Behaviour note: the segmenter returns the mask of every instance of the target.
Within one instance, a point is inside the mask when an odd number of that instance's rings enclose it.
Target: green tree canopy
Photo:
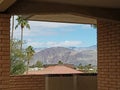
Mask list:
[[[97,67],[92,65],[92,64],[83,65],[80,63],[77,68],[81,71],[88,73],[97,73]]]
[[[58,61],[58,64],[63,64],[63,62],[62,61]]]
[[[35,65],[35,67],[42,68],[43,67],[43,63],[41,61],[37,61]]]
[[[10,45],[11,50],[10,57],[11,63],[11,67],[10,72],[12,75],[16,75],[23,74],[24,73],[26,69],[25,60],[26,57],[25,52],[24,50],[21,51],[19,47],[20,47],[20,45],[21,41],[19,40],[13,39],[15,40],[11,40],[11,47]]]

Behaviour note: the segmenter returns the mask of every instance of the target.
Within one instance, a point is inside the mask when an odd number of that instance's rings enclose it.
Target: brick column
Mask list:
[[[0,90],[9,90],[9,78],[10,74],[9,76],[10,66],[10,15],[0,14]]]
[[[120,90],[120,23],[116,22],[114,22],[103,20],[98,20],[98,90]]]

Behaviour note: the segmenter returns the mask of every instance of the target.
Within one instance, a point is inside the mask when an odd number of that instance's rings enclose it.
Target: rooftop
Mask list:
[[[40,74],[44,75],[53,74],[77,74],[84,73],[79,71],[78,71],[72,68],[62,65],[55,65],[53,66],[49,66],[46,68],[42,70],[38,71],[29,71],[28,74]]]

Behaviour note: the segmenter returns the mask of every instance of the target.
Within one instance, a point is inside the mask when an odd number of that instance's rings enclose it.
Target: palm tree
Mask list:
[[[92,27],[95,29],[97,29],[97,25],[95,24],[91,24],[91,28]]]
[[[63,62],[59,60],[58,63],[59,64],[63,64]]]
[[[21,28],[21,45],[20,49],[22,50],[23,38],[23,30],[25,27],[29,29],[30,29],[30,24],[29,26],[28,20],[27,20],[20,16],[19,15],[17,19],[16,19],[18,22],[16,26],[15,25],[15,29],[18,28],[19,25]]]
[[[29,65],[29,61],[30,61],[35,52],[32,46],[28,46],[26,49],[27,62],[27,73],[25,74],[28,74]]]

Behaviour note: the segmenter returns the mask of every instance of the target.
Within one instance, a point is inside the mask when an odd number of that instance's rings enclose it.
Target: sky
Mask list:
[[[50,47],[86,47],[94,45],[96,45],[97,41],[96,29],[87,24],[81,24],[65,23],[48,22],[38,21],[29,21],[30,26],[30,30],[25,28],[24,29],[24,37],[23,39],[27,42],[26,44],[27,46],[31,45],[32,46],[35,48]],[[14,38],[19,39],[20,39],[20,27],[19,27],[15,30],[14,31]],[[15,21],[15,26],[17,23],[17,21]]]

